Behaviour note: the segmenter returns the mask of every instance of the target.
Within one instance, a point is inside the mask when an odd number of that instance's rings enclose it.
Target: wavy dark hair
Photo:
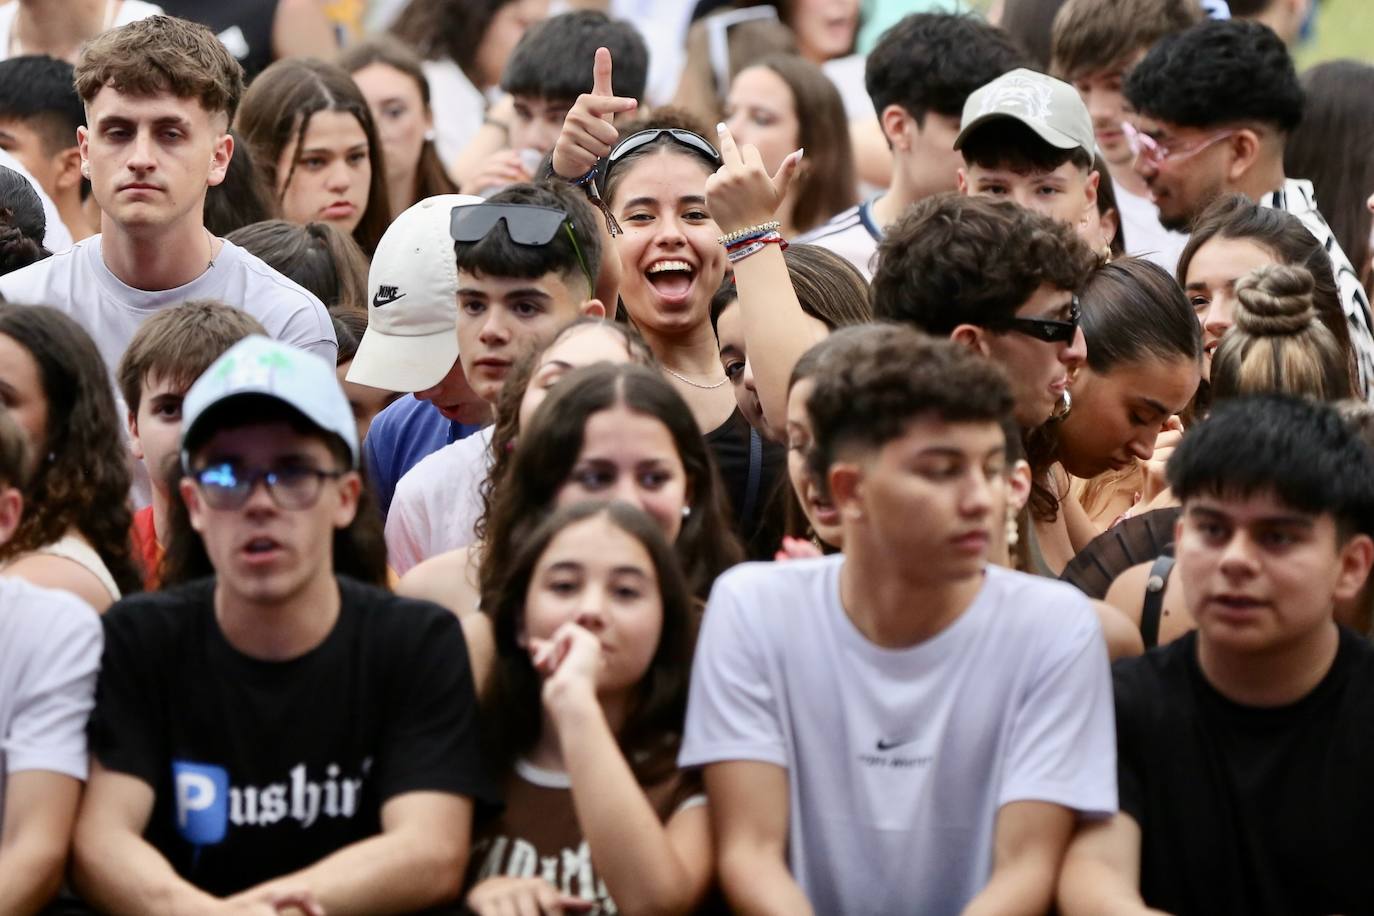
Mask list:
[[[429,84],[416,54],[402,42],[392,35],[378,34],[344,51],[338,58],[338,63],[352,75],[373,64],[379,64],[392,68],[413,80],[417,85],[426,113],[430,113],[431,99]],[[441,161],[433,139],[424,139],[415,169],[415,184],[413,200],[403,202],[391,201],[393,208],[402,209],[420,200],[443,194],[456,194],[459,190]]]
[[[656,523],[640,510],[622,502],[589,501],[568,506],[554,513],[523,539],[493,591],[492,617],[497,658],[482,703],[483,723],[502,772],[508,772],[515,759],[532,748],[540,734],[542,679],[531,664],[529,652],[521,646],[526,603],[537,564],[559,533],[586,520],[602,517],[637,541],[649,554],[657,577],[663,615],[660,640],[616,738],[639,783],[654,784],[673,774],[684,721],[696,630],[694,601],[673,549],[665,541]]]
[[[133,517],[127,500],[132,482],[128,453],[104,360],[90,335],[71,318],[54,308],[0,303],[0,335],[8,336],[28,352],[37,365],[47,407],[45,442],[32,444],[37,461],[25,491],[26,511],[13,537],[0,547],[0,562],[59,541],[71,528],[79,532],[95,550],[124,594],[140,591],[143,583],[131,555],[130,531]]]
[[[332,224],[321,221],[299,224],[280,219],[272,219],[241,227],[230,233],[226,239],[248,251],[277,271],[315,295],[327,308],[342,307],[354,310],[367,309],[368,258],[351,236]]]
[[[630,363],[652,367],[657,367],[657,360],[640,334],[630,325],[590,316],[580,316],[559,329],[545,346],[530,351],[516,361],[502,386],[496,402],[491,446],[492,462],[489,472],[480,489],[483,511],[473,529],[479,543],[485,541],[494,493],[508,474],[519,433],[519,412],[529,385],[545,354],[567,337],[582,330],[595,329],[622,337]]]
[[[512,563],[512,555],[554,503],[583,449],[585,429],[591,416],[619,405],[662,422],[674,441],[688,481],[690,515],[684,520],[675,545],[693,594],[704,601],[717,575],[741,560],[743,552],[731,524],[731,518],[716,466],[684,399],[656,370],[632,364],[600,364],[576,370],[564,378],[536,411],[493,494],[486,524],[486,546],[479,577],[482,607],[494,607],[498,597],[496,586]]]
[[[383,152],[369,106],[349,74],[336,64],[309,58],[287,58],[273,63],[255,78],[240,106],[236,125],[250,149],[264,184],[279,203],[281,195],[276,189],[288,187],[297,167],[293,160],[283,179],[278,174],[280,154],[294,142],[298,154],[314,115],[322,110],[353,114],[366,135],[371,173],[367,205],[352,236],[370,258],[391,220]]]
[[[384,588],[389,587],[385,541],[381,519],[364,466],[359,466],[363,484],[354,518],[347,527],[335,530],[333,538],[333,572]],[[178,464],[170,469],[166,483],[171,496],[167,517],[168,530],[165,539],[165,553],[158,571],[158,581],[165,588],[216,575],[215,570],[200,536],[191,525],[188,510],[180,494],[180,485],[184,472]],[[299,434],[319,436],[326,440],[339,467],[349,467],[352,463],[350,454],[342,439],[322,432],[292,408],[265,398],[246,398],[239,404],[229,405],[215,415],[221,419],[213,425],[218,430],[262,423],[286,422]],[[186,447],[194,449],[199,443],[188,442]]]
[[[50,255],[43,246],[46,228],[46,218],[38,194],[23,176],[11,169],[0,165],[0,256],[0,276],[27,266]]]

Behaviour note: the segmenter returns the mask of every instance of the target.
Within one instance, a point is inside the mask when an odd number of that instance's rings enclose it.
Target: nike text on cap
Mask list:
[[[961,130],[953,146],[959,150],[970,133],[983,124],[996,119],[1009,118],[1020,122],[1053,147],[1065,150],[1081,148],[1091,156],[1095,155],[1095,138],[1091,117],[1076,89],[1067,83],[1044,74],[1021,68],[1006,73],[969,95],[963,110]]]
[[[411,392],[428,389],[444,378],[459,357],[456,329],[458,280],[453,242],[449,233],[450,213],[455,206],[482,202],[481,198],[468,195],[438,195],[418,202],[396,217],[379,242],[369,270],[368,297],[369,325],[346,376],[348,381],[392,391]]]
[[[359,452],[356,423],[333,366],[321,357],[260,335],[252,335],[240,341],[219,357],[191,386],[183,401],[181,455],[183,469],[189,472],[191,459],[187,446],[201,422],[215,407],[240,397],[271,398],[291,407],[320,430],[339,436],[348,447],[354,468],[358,466]]]

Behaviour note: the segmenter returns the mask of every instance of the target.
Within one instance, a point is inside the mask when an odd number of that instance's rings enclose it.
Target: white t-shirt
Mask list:
[[[385,534],[389,565],[400,576],[423,560],[447,551],[471,545],[476,541],[474,528],[482,513],[481,487],[492,465],[491,444],[494,428],[489,426],[479,432],[447,445],[425,457],[402,476],[396,487],[386,519]]]
[[[11,169],[25,178],[37,194],[43,209],[45,218],[45,230],[42,245],[51,253],[60,252],[72,247],[73,239],[68,228],[62,220],[55,203],[38,182],[18,160],[7,151],[0,149],[0,165]]]
[[[3,821],[5,785],[9,773],[37,770],[53,772],[84,780],[87,774],[86,724],[94,703],[95,684],[103,645],[103,632],[99,617],[91,607],[69,593],[41,588],[17,578],[0,576],[0,821]]]
[[[873,279],[878,244],[883,235],[883,229],[877,225],[873,215],[874,198],[839,213],[828,221],[794,240],[797,244],[813,244],[831,251],[846,259],[858,269],[869,282]]]
[[[118,6],[110,23],[111,28],[119,27],[150,16],[164,13],[159,6],[139,0],[123,0]],[[10,2],[0,5],[0,60],[8,59],[11,50],[12,26],[19,7],[19,2]]]
[[[789,867],[817,913],[955,915],[984,887],[992,871],[995,821],[1000,806],[1023,799],[1056,803],[1093,817],[1108,817],[1117,807],[1113,698],[1108,658],[1099,625],[1088,601],[1069,585],[988,566],[984,586],[966,612],[943,632],[914,647],[896,650],[877,647],[862,636],[842,608],[839,593],[843,555],[814,560],[744,564],[722,575],[712,591],[695,657],[681,767],[728,761],[762,761],[786,768],[789,782]]]
[[[481,127],[486,114],[487,99],[452,59],[422,61],[422,67],[429,86],[435,134],[435,146],[441,161],[446,167],[450,167],[471,141]]]
[[[1125,238],[1127,253],[1155,263],[1173,276],[1176,272],[1179,258],[1189,238],[1188,234],[1165,229],[1160,223],[1157,208],[1149,197],[1136,195],[1127,190],[1121,184],[1115,184],[1114,189],[1118,212]]]

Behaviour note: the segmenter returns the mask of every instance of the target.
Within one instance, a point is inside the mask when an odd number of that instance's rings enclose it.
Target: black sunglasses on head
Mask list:
[[[549,244],[561,231],[565,231],[591,289],[595,290],[595,281],[578,240],[572,220],[564,210],[532,204],[482,203],[456,206],[451,210],[450,235],[455,242],[474,243],[482,240],[501,222],[505,223],[506,231],[512,242],[520,245],[537,247]]]
[[[653,128],[636,132],[619,141],[605,157],[598,162],[588,187],[590,199],[605,216],[609,233],[614,236],[623,231],[602,196],[610,173],[616,162],[635,150],[650,144],[666,134],[670,140],[697,153],[714,166],[718,168],[723,161],[717,149],[701,135],[689,130],[673,128]]]
[[[1070,317],[1066,320],[1014,317],[986,323],[984,326],[991,330],[1018,332],[1048,343],[1072,343],[1078,330],[1081,315],[1079,299],[1076,295],[1072,298]]]

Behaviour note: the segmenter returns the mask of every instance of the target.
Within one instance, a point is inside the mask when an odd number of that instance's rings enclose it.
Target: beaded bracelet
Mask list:
[[[735,243],[727,248],[727,259],[732,265],[762,251],[769,244],[778,244],[781,251],[786,251],[789,246],[786,240],[776,231],[771,231],[756,238]]]
[[[776,220],[748,227],[718,236],[718,242],[728,248],[737,244],[751,241],[777,231],[781,228],[781,223]]]

